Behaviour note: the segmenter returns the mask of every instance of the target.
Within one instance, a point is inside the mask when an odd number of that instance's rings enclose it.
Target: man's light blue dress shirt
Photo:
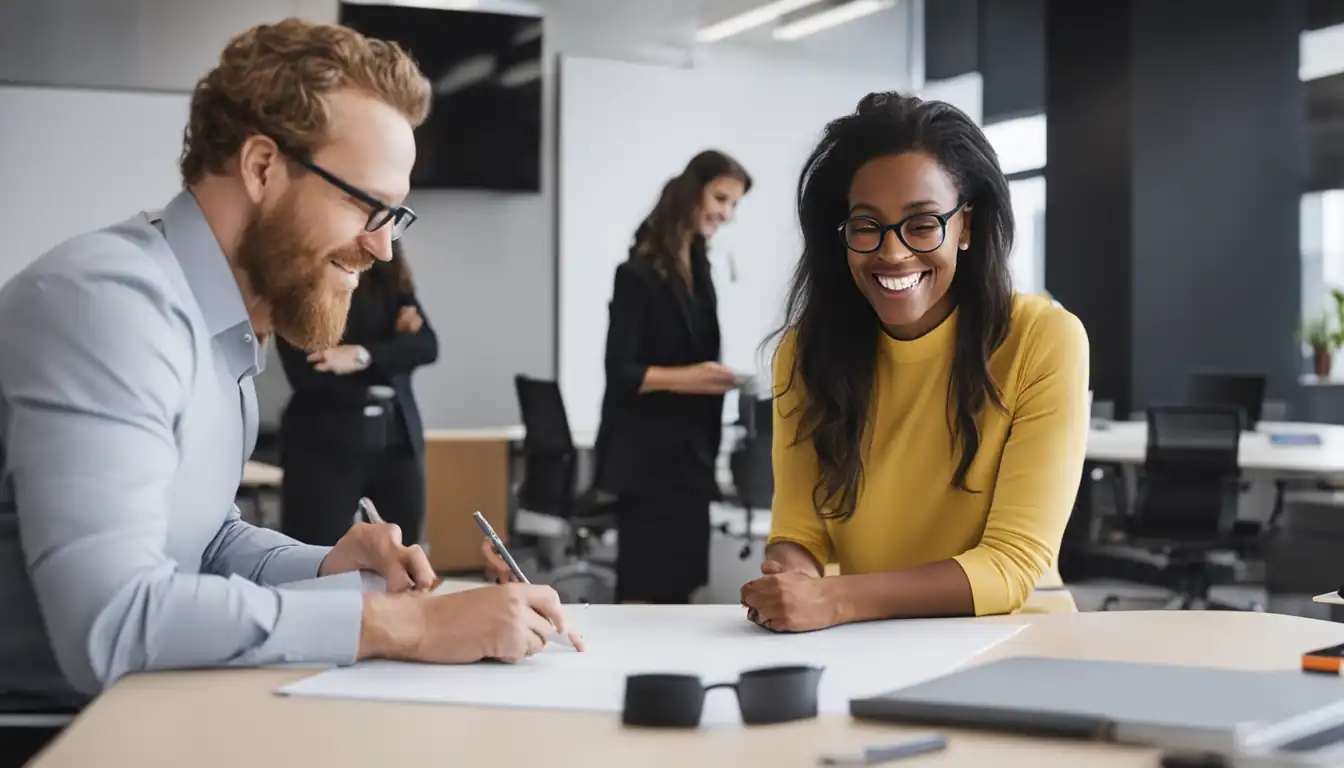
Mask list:
[[[242,522],[233,503],[245,461],[256,443],[257,411],[252,379],[262,368],[265,350],[256,338],[234,276],[194,197],[184,190],[158,215],[144,213],[116,226],[69,240],[47,253],[0,289],[0,695],[33,695],[78,704],[132,671],[190,667],[253,666],[296,661],[343,664],[355,660],[363,605],[359,592],[285,590],[276,586],[314,576],[327,551]]]

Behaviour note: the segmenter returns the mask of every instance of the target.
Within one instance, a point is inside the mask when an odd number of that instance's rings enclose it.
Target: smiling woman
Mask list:
[[[616,269],[606,344],[606,386],[596,447],[596,487],[618,498],[617,601],[684,604],[707,579],[710,538],[709,504],[718,494],[714,463],[720,447],[723,395],[739,386],[738,376],[720,362],[721,345],[717,296],[707,256],[707,243],[731,218],[753,179],[736,160],[717,150],[704,150],[691,159],[682,171],[666,182],[655,206],[636,230],[627,260]]]
[[[776,631],[813,629],[849,621],[895,617],[1007,613],[1019,609],[1038,583],[1056,583],[1055,558],[1081,476],[1087,425],[1088,341],[1077,318],[1045,299],[1013,294],[1007,264],[1014,230],[1008,188],[992,149],[978,127],[954,106],[877,92],[863,99],[855,113],[832,122],[801,174],[798,199],[805,249],[796,271],[774,371],[776,402],[773,526],[761,577],[743,586],[742,599],[754,619]],[[838,560],[841,576],[823,577],[823,563]]]

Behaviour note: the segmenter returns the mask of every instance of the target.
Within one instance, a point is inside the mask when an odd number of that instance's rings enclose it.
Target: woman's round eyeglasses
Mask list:
[[[838,228],[841,239],[849,250],[863,254],[874,253],[881,249],[887,232],[894,232],[899,241],[913,253],[927,253],[937,250],[945,242],[947,222],[967,205],[964,201],[946,213],[916,213],[890,225],[885,225],[871,216],[854,216],[843,222]]]

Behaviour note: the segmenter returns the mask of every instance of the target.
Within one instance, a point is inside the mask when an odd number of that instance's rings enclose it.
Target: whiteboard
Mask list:
[[[679,173],[694,154],[705,148],[721,149],[739,160],[753,177],[754,187],[740,203],[736,218],[711,240],[709,256],[718,293],[724,364],[769,381],[769,351],[759,353],[760,343],[781,321],[788,279],[802,247],[795,212],[796,183],[803,164],[828,121],[853,111],[860,98],[874,90],[901,90],[906,84],[896,75],[844,70],[808,62],[727,53],[704,61],[689,69],[570,56],[561,58],[559,100],[558,376],[573,430],[596,430],[605,381],[603,356],[614,270],[627,256],[633,231],[653,205],[665,181]],[[729,399],[725,409],[735,413],[735,402]]]
[[[59,88],[0,86],[0,195],[0,230],[6,233],[5,247],[0,249],[0,284],[46,251],[72,236],[125,220],[141,210],[161,208],[182,188],[177,166],[189,110],[189,94]]]

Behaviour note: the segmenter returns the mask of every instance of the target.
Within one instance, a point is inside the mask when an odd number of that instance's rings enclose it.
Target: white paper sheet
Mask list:
[[[951,672],[1023,629],[1023,625],[977,624],[964,620],[906,620],[847,625],[813,633],[773,634],[747,621],[741,606],[568,606],[568,615],[587,643],[583,654],[556,644],[517,664],[487,663],[449,667],[374,660],[327,671],[280,688],[278,694],[368,700],[617,712],[622,708],[626,674],[652,672],[679,672],[699,675],[706,684],[735,680],[744,670],[786,664],[811,664],[825,667],[819,691],[820,713],[846,715],[850,698],[887,692]],[[732,690],[715,690],[706,700],[702,724],[741,724]]]

